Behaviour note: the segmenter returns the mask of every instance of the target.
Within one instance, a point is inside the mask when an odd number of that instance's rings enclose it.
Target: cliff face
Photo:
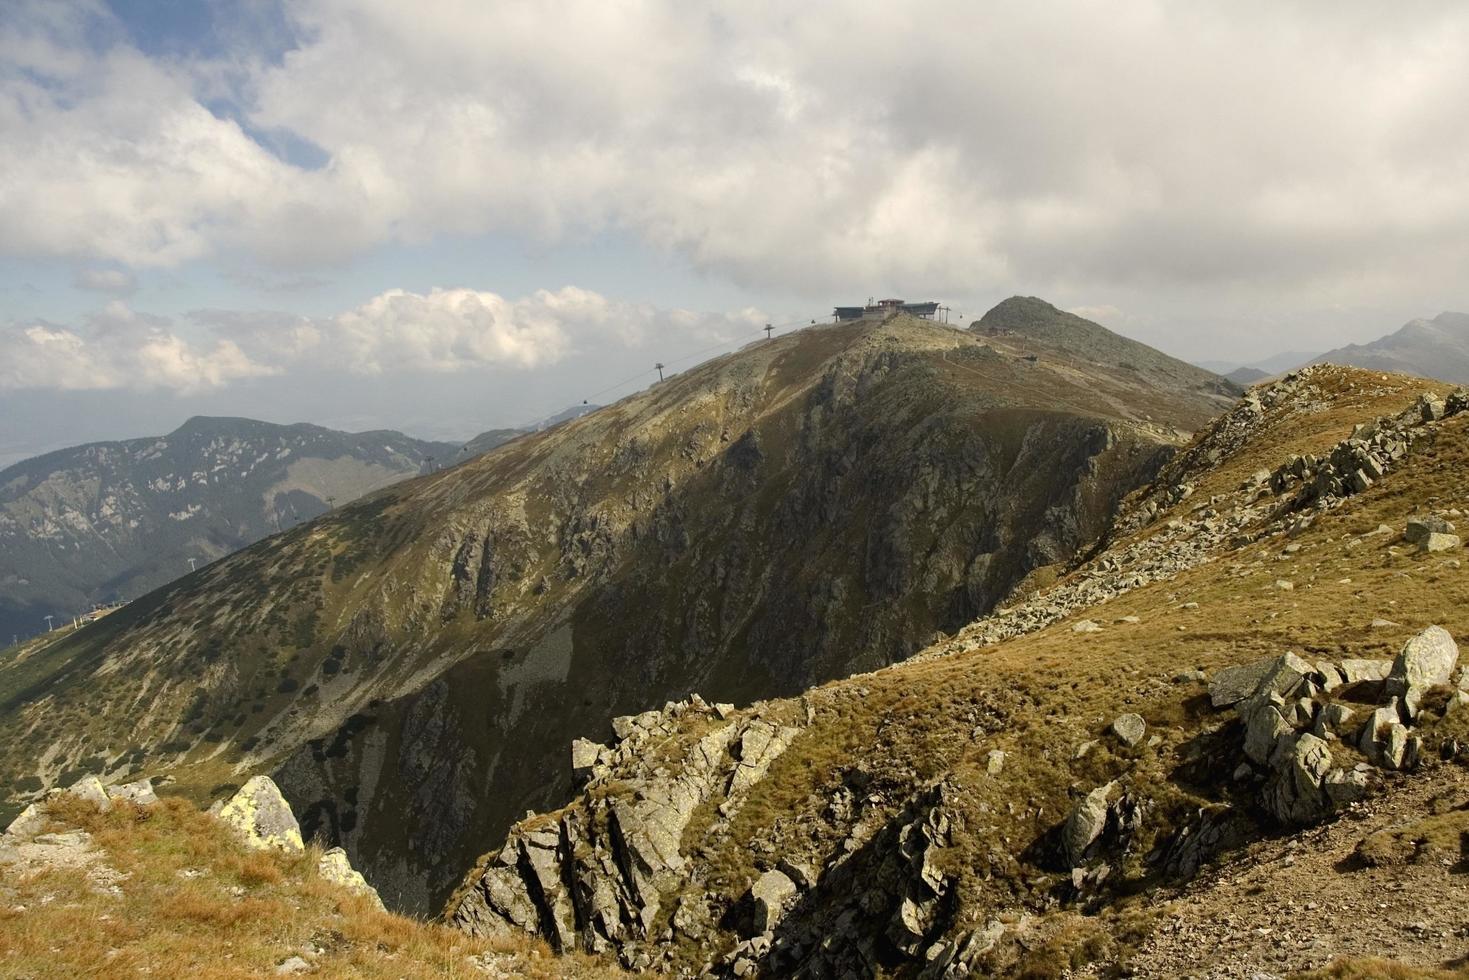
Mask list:
[[[169,768],[202,795],[248,768],[272,767],[308,833],[342,845],[391,906],[421,911],[437,907],[475,856],[520,813],[564,801],[572,784],[566,746],[575,738],[607,739],[609,719],[699,690],[713,700],[745,703],[894,662],[991,608],[1029,574],[1070,560],[1102,533],[1122,496],[1155,475],[1185,431],[1202,423],[1220,403],[1197,389],[1142,383],[1128,367],[1067,358],[1061,349],[1037,363],[1008,342],[903,319],[814,329],[752,346],[556,429],[527,436],[453,470],[400,485],[224,560],[74,636],[0,668],[4,775],[50,784],[67,769]]]

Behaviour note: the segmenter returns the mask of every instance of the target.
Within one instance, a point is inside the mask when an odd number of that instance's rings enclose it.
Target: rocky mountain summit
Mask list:
[[[984,336],[906,317],[814,328],[748,346],[604,409],[514,441],[462,466],[398,485],[218,562],[79,633],[0,667],[0,757],[15,806],[79,772],[169,771],[201,798],[220,795],[247,773],[270,771],[301,817],[304,832],[342,847],[392,908],[438,909],[476,857],[524,811],[564,803],[573,781],[565,746],[578,737],[605,743],[610,719],[700,691],[715,701],[745,704],[900,660],[989,610],[1022,583],[1054,575],[1102,535],[1123,496],[1153,477],[1194,429],[1230,403],[1209,384],[1159,384],[1099,352],[1082,359],[1013,335]]]
[[[343,433],[310,425],[277,425],[240,418],[193,418],[168,436],[90,444],[47,454],[0,470],[0,643],[9,644],[12,632],[25,636],[46,629],[43,617],[52,614],[58,627],[99,603],[133,599],[190,571],[189,558],[201,565],[398,480],[424,472],[431,458],[446,461],[459,447],[413,439],[396,432]]]
[[[1462,955],[1462,937],[1441,944],[1432,899],[1416,900],[1354,932],[1307,901],[1315,889],[1350,909],[1353,875],[1370,875],[1374,888],[1416,887],[1446,899],[1461,892],[1446,866],[1459,862],[1469,800],[1461,767],[1469,735],[1469,683],[1454,638],[1469,631],[1456,520],[1466,505],[1466,397],[1409,379],[1327,366],[1307,369],[1249,393],[1126,502],[1103,546],[1063,574],[903,663],[739,709],[691,698],[617,721],[613,740],[569,747],[585,787],[569,806],[523,819],[468,877],[445,914],[472,935],[535,933],[560,948],[613,951],[626,966],[683,976],[1014,975],[1253,977],[1315,969],[1340,956],[1349,976],[1408,975]],[[1249,859],[1284,840],[1286,856],[1251,880],[1288,882],[1308,840],[1337,850],[1336,866],[1310,861],[1318,879],[1296,885],[1295,912],[1315,930],[1288,929],[1282,942],[1240,942],[1239,924],[1280,905],[1237,893]],[[1412,864],[1430,846],[1434,866]]]

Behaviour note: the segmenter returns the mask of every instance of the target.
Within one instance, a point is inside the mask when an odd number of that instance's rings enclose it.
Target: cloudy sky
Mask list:
[[[552,413],[662,361],[755,338],[764,322],[799,323],[876,294],[939,299],[971,317],[1011,293],[1037,294],[1182,357],[1238,361],[1374,338],[1413,317],[1469,307],[1469,8],[1460,3],[1261,0],[991,3],[956,0],[779,2],[399,0],[5,0],[0,26],[0,459],[64,442],[162,431],[199,412],[398,429],[447,439]]]

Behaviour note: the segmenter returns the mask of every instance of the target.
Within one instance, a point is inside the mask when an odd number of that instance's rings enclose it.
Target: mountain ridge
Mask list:
[[[1226,401],[1210,392],[1154,387],[1125,366],[1098,365],[1057,352],[1034,364],[1009,338],[981,338],[908,317],[876,323],[819,327],[744,348],[582,418],[518,439],[479,459],[390,488],[238,554],[0,672],[0,726],[20,740],[0,762],[8,775],[50,783],[106,746],[126,745],[138,692],[114,679],[138,670],[153,721],[129,751],[109,750],[107,766],[166,766],[199,795],[261,766],[273,771],[308,829],[344,846],[391,904],[430,909],[457,883],[476,840],[533,805],[558,798],[571,775],[561,747],[571,735],[598,735],[611,715],[697,687],[739,702],[890,662],[920,648],[934,630],[966,622],[1031,574],[1066,559],[1098,535],[1119,498],[1158,469],[1190,428],[1203,424]],[[24,719],[43,715],[76,719],[50,739]]]

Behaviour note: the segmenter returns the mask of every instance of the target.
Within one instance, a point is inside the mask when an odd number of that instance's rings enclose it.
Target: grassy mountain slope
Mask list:
[[[1107,547],[1062,577],[903,663],[726,715],[685,703],[621,725],[620,742],[599,750],[588,791],[565,809],[526,818],[503,849],[497,839],[448,912],[475,933],[514,928],[528,860],[560,869],[545,876],[523,922],[553,941],[670,962],[675,972],[723,975],[1074,976],[1245,976],[1319,968],[1338,955],[1362,960],[1331,975],[1386,976],[1382,956],[1406,965],[1398,976],[1429,976],[1467,952],[1457,923],[1469,788],[1459,762],[1469,723],[1448,689],[1431,691],[1412,730],[1424,742],[1417,762],[1397,772],[1359,751],[1353,732],[1384,695],[1378,682],[1347,683],[1314,696],[1352,710],[1358,722],[1322,743],[1343,773],[1359,765],[1368,794],[1323,829],[1287,825],[1268,802],[1296,790],[1241,754],[1242,725],[1233,711],[1213,708],[1206,683],[1225,668],[1293,651],[1312,663],[1367,658],[1386,666],[1409,638],[1431,623],[1469,638],[1469,580],[1460,546],[1424,554],[1401,539],[1406,522],[1428,510],[1458,521],[1469,506],[1469,413],[1419,425],[1415,400],[1434,383],[1343,368],[1320,368],[1268,387],[1205,432],[1126,508]],[[1382,416],[1402,416],[1408,450],[1362,492],[1317,498],[1291,475]],[[1114,719],[1137,713],[1147,732],[1129,743],[1113,732]]]
[[[1395,332],[1370,343],[1361,345],[1353,344],[1321,354],[1312,363],[1348,364],[1372,370],[1402,372],[1457,383],[1469,382],[1469,314],[1446,312],[1434,318],[1413,320]]]
[[[362,978],[590,978],[622,975],[586,960],[553,959],[544,945],[531,941],[480,943],[446,928],[386,913],[367,898],[319,875],[320,847],[297,854],[247,850],[225,826],[177,796],[144,807],[119,800],[105,813],[84,801],[61,797],[48,804],[47,833],[35,841],[0,837],[0,975],[31,979],[154,975],[226,980],[295,973]]]
[[[330,497],[340,504],[422,471],[427,458],[450,456],[453,446],[411,439],[395,432],[342,433],[310,425],[282,426],[245,419],[199,417],[190,420],[169,436],[78,446],[21,462],[0,472],[0,636],[7,643],[11,633],[30,634],[46,627],[41,617],[52,613],[61,623],[101,602],[135,598],[188,571],[187,558],[207,562],[328,511]]]
[[[1152,476],[1187,431],[1203,423],[1222,403],[1208,392],[1149,384],[1130,367],[1056,355],[1034,364],[1009,337],[985,338],[908,318],[806,330],[724,356],[596,413],[517,440],[454,469],[398,485],[200,570],[76,635],[0,667],[0,771],[20,797],[72,770],[174,769],[182,785],[206,796],[253,768],[272,767],[308,830],[342,845],[392,905],[421,910],[437,906],[487,840],[529,807],[553,805],[569,793],[569,739],[606,736],[608,718],[697,689],[722,700],[751,701],[895,661],[989,609],[1023,580],[1069,560],[1103,531],[1120,497]]]

